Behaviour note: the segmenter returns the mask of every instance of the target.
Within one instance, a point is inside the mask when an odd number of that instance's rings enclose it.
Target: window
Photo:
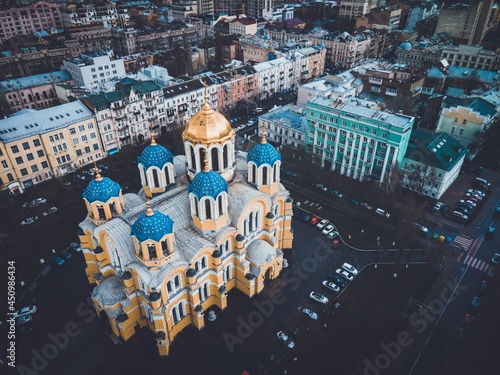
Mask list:
[[[23,149],[26,150],[30,149],[30,146],[28,142],[24,142],[23,144],[22,142]]]
[[[79,144],[79,140],[76,138],[74,139],[73,140],[73,145],[75,146]]]
[[[41,146],[41,144],[39,139],[35,139],[34,141],[33,139],[33,143],[35,147],[37,147]]]
[[[22,157],[16,157],[15,160],[18,165],[20,164],[24,164],[22,163],[24,162]]]
[[[31,168],[32,172],[37,172],[38,170],[38,166],[36,165],[32,165]]]
[[[76,134],[76,129],[74,128],[70,128],[70,134],[72,135]]]
[[[93,139],[97,138],[96,137],[96,132],[95,134],[94,132],[90,134],[90,138]]]
[[[467,125],[467,121],[465,118],[462,123],[462,125]]]
[[[464,129],[460,129],[459,131],[459,135],[462,136],[463,134]]]
[[[452,127],[450,133],[453,134],[455,133],[456,127]]]
[[[3,168],[7,169],[8,167],[8,163],[4,160],[3,159],[2,164]]]
[[[454,123],[458,123],[458,118],[454,118]]]
[[[26,176],[28,173],[28,172],[26,168],[22,168],[20,171],[22,176]]]
[[[100,148],[99,147],[98,144],[93,144],[93,150],[96,151]]]
[[[77,157],[82,156],[82,151],[78,149],[77,151],[76,149],[76,155],[79,156]]]
[[[18,146],[13,146],[11,147],[12,153],[18,153],[19,151],[19,150]]]
[[[34,160],[34,157],[32,153],[30,153],[26,155],[28,161]]]
[[[42,168],[48,168],[48,162],[47,161],[43,161],[41,164]]]
[[[82,142],[87,142],[88,140],[87,136],[85,135],[83,135],[82,138]]]

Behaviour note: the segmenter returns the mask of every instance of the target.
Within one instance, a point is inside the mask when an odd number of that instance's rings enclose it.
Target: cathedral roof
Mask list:
[[[217,173],[211,170],[205,170],[198,173],[195,177],[191,183],[188,188],[188,193],[194,193],[198,199],[209,196],[216,199],[218,195],[222,192],[228,192],[228,185],[225,179]]]
[[[102,177],[98,172],[96,176],[87,186],[82,195],[84,199],[85,199],[90,203],[97,201],[105,203],[111,198],[115,197],[119,197],[122,188],[118,183],[106,177]]]
[[[277,161],[281,161],[281,156],[275,148],[266,141],[266,123],[264,126],[262,133],[262,139],[260,143],[255,145],[249,152],[247,155],[247,162],[254,162],[258,166],[263,164],[267,164],[271,166]]]
[[[208,94],[205,88],[205,102],[200,111],[194,114],[188,121],[182,135],[184,140],[194,143],[206,143],[220,140],[234,135],[234,131],[229,122],[222,114],[214,110],[208,102]]]
[[[254,240],[248,247],[246,258],[258,266],[268,263],[271,258],[277,255],[276,249],[264,240]]]
[[[159,241],[165,234],[169,234],[173,232],[173,220],[169,216],[157,211],[152,210],[149,205],[149,200],[147,203],[148,209],[139,216],[132,226],[131,231],[131,235],[135,236],[141,242],[148,240]]]
[[[166,163],[173,163],[173,154],[169,150],[162,146],[158,144],[153,140],[151,144],[146,147],[141,154],[138,159],[138,164],[142,164],[146,169],[153,166],[160,168],[163,168]]]

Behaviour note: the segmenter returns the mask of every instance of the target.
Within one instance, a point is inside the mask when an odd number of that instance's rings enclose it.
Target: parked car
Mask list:
[[[469,329],[471,325],[473,320],[473,316],[471,314],[467,313],[463,318],[461,322],[461,327],[465,329]]]
[[[331,290],[335,292],[339,292],[340,291],[340,287],[335,284],[334,283],[330,281],[324,280],[322,283],[322,285]]]
[[[80,244],[76,242],[72,242],[71,244],[70,242],[70,247],[77,251],[80,251],[81,250],[81,246]]]
[[[102,170],[107,170],[108,168],[106,165],[100,164],[99,163],[98,168]]]
[[[375,211],[376,214],[383,216],[387,218],[391,217],[390,216],[390,214],[384,210],[380,208],[377,208]]]
[[[336,273],[341,276],[348,280],[348,281],[352,281],[354,277],[352,277],[354,276],[345,270],[340,268],[336,270]]]
[[[470,307],[470,311],[474,312],[478,309],[480,305],[480,301],[478,297],[476,296],[475,295],[471,302]]]
[[[33,217],[29,217],[22,221],[20,224],[24,226],[25,225],[29,225],[33,224],[37,219],[38,221],[38,217],[36,216],[31,216]]]
[[[365,208],[369,210],[374,210],[374,207],[364,202],[360,202],[362,203],[360,205]]]
[[[329,224],[328,220],[326,219],[322,219],[316,224],[316,228],[322,230],[323,230],[323,228]]]
[[[56,212],[57,211],[57,207],[52,207],[47,210],[43,212],[43,216],[47,216],[51,214]]]
[[[441,213],[444,214],[448,214],[446,213],[450,212],[451,208],[452,207],[448,205],[444,205],[441,209]]]
[[[30,315],[36,312],[37,311],[37,307],[35,305],[31,305],[22,308],[18,310],[11,315],[15,318],[17,318],[26,315]]]
[[[342,287],[345,287],[348,283],[348,281],[339,275],[335,274],[328,274],[327,279],[333,282]]]
[[[28,314],[20,316],[16,318],[15,317],[15,322],[16,326],[22,325],[27,323],[31,321],[32,321],[32,316]]]
[[[459,202],[459,203],[464,204],[466,204],[472,207],[476,207],[477,205],[477,203],[471,200],[467,200],[461,199]]]
[[[433,208],[433,210],[437,212],[440,211],[444,204],[441,202],[437,202]]]
[[[356,205],[360,205],[360,202],[357,200],[351,197],[350,199],[349,197],[349,199],[352,204],[358,206]]]
[[[320,218],[316,216],[313,216],[310,220],[310,224],[315,225],[319,222]]]
[[[459,211],[455,210],[454,210],[451,215],[456,218],[460,220],[464,221],[468,220],[468,215],[465,214]]]
[[[477,203],[478,201],[482,200],[482,198],[481,196],[474,193],[467,192],[464,196],[469,199],[472,200]]]
[[[493,237],[496,230],[496,229],[493,225],[493,224],[489,226],[487,230],[486,235],[488,237]],[[497,255],[496,253],[495,255]]]
[[[294,348],[295,344],[289,337],[285,332],[281,331],[280,330],[277,334],[278,339],[285,345],[289,348],[291,349]]]
[[[335,230],[334,230],[330,232],[329,232],[327,236],[327,238],[332,240],[333,239],[334,239],[339,236],[339,232]]]
[[[51,258],[52,261],[60,266],[62,266],[65,262],[65,260],[60,257],[56,255],[52,255]]]
[[[499,264],[500,264],[500,253],[495,253],[493,257],[492,256],[492,260],[491,262],[496,265]]]
[[[467,192],[470,193],[475,194],[481,197],[482,199],[485,195],[485,193],[479,190],[475,189],[468,189]]]
[[[303,313],[309,317],[313,320],[317,320],[318,319],[318,315],[314,312],[309,309],[305,308],[303,308],[299,307],[299,311]]]
[[[67,249],[63,251],[61,252],[63,253],[61,253],[64,259],[68,259],[72,257],[72,256],[71,252]]]
[[[358,271],[355,267],[348,263],[344,263],[342,266],[342,268],[350,273],[355,276],[358,275]]]
[[[472,213],[473,212],[466,207],[461,205],[458,205],[454,207],[454,210],[457,211],[461,212],[469,217]]]
[[[495,274],[495,273],[494,269],[490,268],[486,271],[485,275],[485,279],[486,278],[490,280],[494,278]]]
[[[334,238],[331,242],[331,246],[334,248],[339,248],[342,243],[340,239],[341,238]]]
[[[33,201],[38,205],[43,204],[47,202],[47,199],[43,198],[37,198]]]
[[[487,293],[489,284],[488,283],[487,281],[483,280],[478,290],[478,293],[481,295],[485,295]]]
[[[309,222],[311,220],[312,216],[311,214],[307,213],[303,213],[302,218],[301,218],[303,222]]]
[[[315,301],[326,305],[330,301],[325,296],[317,292],[313,291],[312,291],[309,296],[311,299]]]
[[[322,234],[327,235],[335,230],[335,226],[330,223],[328,224],[323,228],[322,233]]]

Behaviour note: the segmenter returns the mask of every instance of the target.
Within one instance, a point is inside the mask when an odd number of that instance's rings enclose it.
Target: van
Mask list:
[[[390,214],[384,210],[380,208],[377,208],[375,211],[376,214],[383,216],[387,218],[391,217],[390,216]]]
[[[476,176],[475,181],[489,188],[490,187],[490,183],[486,180],[482,178],[477,177]]]

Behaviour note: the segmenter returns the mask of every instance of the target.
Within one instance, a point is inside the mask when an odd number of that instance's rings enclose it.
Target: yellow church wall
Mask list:
[[[178,322],[170,329],[169,334],[168,336],[171,342],[174,341],[175,337],[183,330],[188,326],[192,324],[192,318],[190,314],[187,314],[183,319]]]

